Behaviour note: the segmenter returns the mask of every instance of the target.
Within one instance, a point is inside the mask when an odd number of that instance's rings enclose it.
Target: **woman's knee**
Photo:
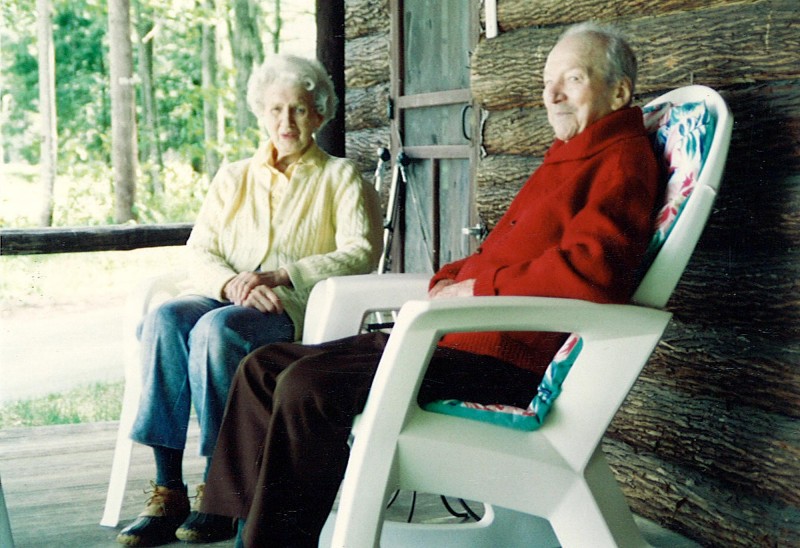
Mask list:
[[[168,300],[149,312],[144,318],[142,328],[143,332],[161,332],[171,330],[177,330],[183,333],[188,333],[195,325],[199,318],[203,316],[207,311],[213,309],[212,300],[198,297],[180,297],[175,299]]]

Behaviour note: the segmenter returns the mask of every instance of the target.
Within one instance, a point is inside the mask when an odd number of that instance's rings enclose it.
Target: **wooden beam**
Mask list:
[[[446,105],[471,102],[472,98],[470,89],[459,89],[457,90],[452,90],[432,92],[401,96],[397,98],[397,108],[417,108]]]
[[[344,36],[345,8],[343,0],[316,0],[316,55],[331,77],[338,100],[338,106],[334,117],[318,132],[317,141],[321,148],[333,156],[342,157],[346,156],[345,143],[345,117],[344,113],[345,85],[344,67],[345,53]]]
[[[191,222],[165,225],[124,225],[73,227],[8,229],[0,229],[0,255],[5,256],[122,250],[129,250],[141,248],[185,245],[192,228]]]

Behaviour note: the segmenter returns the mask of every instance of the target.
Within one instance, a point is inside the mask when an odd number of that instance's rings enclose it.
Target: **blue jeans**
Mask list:
[[[213,453],[222,419],[232,378],[240,361],[252,350],[270,343],[292,341],[294,337],[294,326],[287,314],[265,314],[255,309],[230,304],[199,296],[184,296],[168,301],[147,315],[140,328],[143,385],[138,414],[131,432],[131,438],[138,443],[182,450],[185,446],[191,405],[195,407],[200,427],[200,455],[210,457]]]

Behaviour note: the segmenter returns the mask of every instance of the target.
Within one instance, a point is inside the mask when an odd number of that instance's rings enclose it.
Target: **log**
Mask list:
[[[732,150],[728,160],[728,173],[742,173],[741,179],[751,179],[772,187],[771,179],[775,174],[800,173],[800,79],[775,81],[722,92],[734,116],[735,123],[731,146]]]
[[[368,88],[355,88],[347,90],[346,99],[346,113],[345,118],[347,131],[353,131],[371,128],[380,128],[389,125],[388,111],[389,99],[389,82],[384,82]]]
[[[779,173],[795,173],[800,171],[800,80],[786,80],[750,86],[733,90],[720,90],[734,116],[734,128],[728,162],[727,174],[738,174],[740,179],[772,185],[765,179]],[[541,156],[553,140],[553,134],[547,121],[546,112],[541,106],[528,107],[514,107],[490,112],[484,127],[483,144],[488,154],[515,154]],[[640,96],[635,104],[642,106],[656,97],[655,93]],[[729,185],[724,182],[723,190]]]
[[[731,254],[746,253],[766,254],[774,256],[783,254],[800,243],[800,220],[797,215],[800,204],[800,175],[784,175],[780,167],[773,168],[779,173],[771,173],[740,165],[742,161],[732,157],[732,166],[726,172],[713,216],[707,230],[708,249],[727,249]],[[748,154],[738,147],[730,154]],[[776,157],[772,161],[779,162],[784,158]]]
[[[796,508],[767,497],[758,497],[746,491],[732,489],[725,483],[691,467],[678,465],[661,459],[649,452],[638,451],[622,442],[606,436],[603,441],[603,450],[632,510],[637,513],[710,548],[800,546],[800,513]]]
[[[388,34],[390,31],[389,0],[346,0],[345,11],[345,36],[347,40],[364,37],[373,34]]]
[[[554,137],[552,129],[547,120],[547,114],[545,109],[541,107],[532,108],[516,108],[491,112],[484,125],[483,145],[488,155],[512,155],[543,156],[553,141]]]
[[[644,17],[614,22],[630,37],[641,66],[637,90],[641,93],[670,89],[691,83],[701,83],[717,88],[800,77],[800,47],[796,26],[796,2],[792,0],[762,0],[751,3],[734,3],[683,12],[673,12],[657,17]],[[501,34],[496,38],[480,42],[473,56],[471,79],[472,90],[480,103],[489,110],[541,105],[541,72],[547,55],[563,28],[549,28],[525,28]],[[681,40],[675,40],[675,29],[681,29]]]
[[[627,17],[658,16],[674,11],[681,11],[730,3],[730,0],[702,0],[698,1],[678,0],[629,0],[625,2],[608,2],[604,0],[538,0],[532,3],[528,0],[502,0],[498,5],[497,17],[499,29],[504,31],[533,26],[576,23],[589,20],[601,21]],[[484,13],[481,22],[485,22]]]
[[[736,399],[719,398],[702,392],[693,394],[659,384],[663,376],[652,378],[643,375],[636,384],[610,426],[606,435],[624,442],[636,450],[651,452],[670,462],[693,468],[712,478],[734,485],[737,489],[755,496],[772,498],[794,506],[800,506],[800,491],[795,484],[800,475],[800,423],[795,419],[742,404]]]
[[[493,228],[499,219],[505,212],[514,196],[518,193],[529,176],[541,164],[541,159],[522,156],[489,156],[481,162],[477,173],[476,196],[476,206],[481,219],[489,229]]]
[[[365,129],[356,131],[351,131],[346,134],[346,144],[347,156],[356,162],[360,171],[366,173],[370,173],[370,179],[377,165],[377,149],[382,146],[389,147],[390,137],[389,128],[387,127]]]
[[[541,74],[546,58],[562,29],[544,28],[526,28],[503,34],[494,39],[480,41],[472,57],[470,78],[473,95],[483,108],[491,111],[520,107],[541,106],[542,81]]]
[[[388,82],[390,78],[389,58],[390,42],[388,34],[381,34],[377,35],[371,35],[347,41],[345,54],[346,58],[345,79],[347,88],[368,88],[377,84]]]
[[[670,302],[670,308],[675,310],[679,317],[711,324],[721,324],[741,331],[741,345],[749,340],[774,342],[788,348],[787,341],[800,341],[800,249],[794,248],[778,254],[732,252],[729,248],[709,252],[704,249],[696,251]]]
[[[185,245],[192,228],[191,222],[165,225],[122,225],[102,226],[8,229],[0,229],[0,255],[24,255],[121,250],[129,250],[141,248]]]
[[[709,325],[705,322],[694,324],[674,319],[653,354],[643,376],[655,379],[666,387],[670,387],[688,394],[703,395],[795,418],[800,418],[800,350],[796,338],[780,338],[781,333],[763,337],[759,331],[747,326]]]

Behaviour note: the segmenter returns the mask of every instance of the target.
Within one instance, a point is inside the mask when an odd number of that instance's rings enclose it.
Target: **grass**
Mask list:
[[[16,427],[28,427],[118,420],[120,416],[124,382],[115,383],[99,383],[78,387],[62,394],[52,394],[42,397],[8,403],[0,407],[0,429]]]
[[[123,252],[79,253],[44,256],[12,257],[0,257],[0,326],[4,322],[25,322],[28,318],[53,316],[63,312],[68,313],[116,304],[120,307],[128,293],[141,281],[156,274],[173,270],[181,266],[184,256],[182,248],[154,248]],[[0,428],[65,424],[118,420],[121,407],[123,382],[78,387],[66,393],[52,393],[43,397],[0,404]]]
[[[185,264],[185,253],[182,247],[170,247],[120,251],[21,256],[3,256],[0,249],[0,326],[5,322],[25,322],[32,318],[51,317],[62,313],[121,304],[133,288],[145,278],[177,269]],[[52,425],[114,420],[119,420],[123,388],[122,382],[81,386],[64,393],[52,393],[46,396],[0,404],[0,428]],[[0,227],[34,226],[37,218],[41,192],[38,183],[38,167],[0,163]],[[96,224],[108,213],[108,198],[97,198],[101,184],[89,177],[79,180],[59,179],[56,193],[57,219],[64,224]],[[190,188],[187,182],[186,189],[178,189],[185,194],[196,191],[201,197],[205,190]],[[180,204],[183,200],[170,196],[170,203]],[[0,378],[3,367],[0,363]]]

